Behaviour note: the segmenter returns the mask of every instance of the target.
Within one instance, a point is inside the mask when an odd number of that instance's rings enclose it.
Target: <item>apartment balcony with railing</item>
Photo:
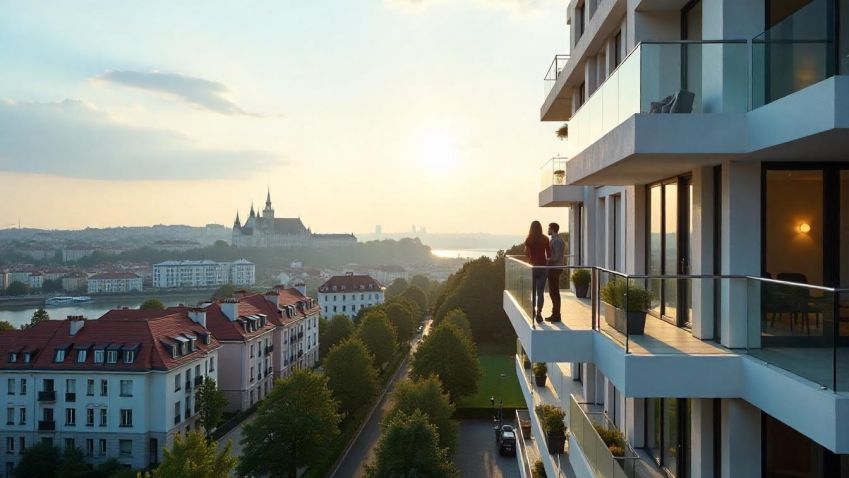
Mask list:
[[[539,207],[564,207],[583,202],[584,186],[571,186],[567,185],[567,166],[568,158],[562,157],[554,157],[544,163],[540,170],[541,176],[541,181],[539,197]]]

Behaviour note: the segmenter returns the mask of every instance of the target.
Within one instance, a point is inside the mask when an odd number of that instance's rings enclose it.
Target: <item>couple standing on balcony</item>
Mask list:
[[[552,315],[545,319],[552,322],[561,322],[560,277],[564,260],[565,243],[559,235],[559,225],[551,222],[548,227],[548,234],[552,239],[543,234],[541,222],[533,221],[524,244],[525,253],[533,267],[532,275],[532,299],[534,303],[535,319],[538,323],[543,321],[542,310],[544,302],[545,286],[548,281],[549,293],[552,303]]]

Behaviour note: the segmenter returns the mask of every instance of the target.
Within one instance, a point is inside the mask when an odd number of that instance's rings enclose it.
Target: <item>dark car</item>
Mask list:
[[[515,431],[511,425],[502,425],[499,431],[498,440],[498,444],[499,454],[502,456],[508,455],[513,456],[516,452],[516,435]]]

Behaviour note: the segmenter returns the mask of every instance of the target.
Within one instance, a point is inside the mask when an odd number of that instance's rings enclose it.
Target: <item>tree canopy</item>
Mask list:
[[[385,289],[385,296],[387,299],[393,297],[400,296],[409,286],[408,282],[402,278],[397,278]]]
[[[438,436],[435,426],[429,422],[425,414],[416,409],[412,414],[398,413],[385,426],[377,448],[375,461],[366,467],[366,478],[453,478],[460,476],[445,448],[440,448],[438,444]]]
[[[382,310],[377,309],[365,314],[356,330],[355,335],[361,339],[373,356],[375,368],[380,369],[383,364],[391,360],[397,349],[397,342],[395,331],[390,323],[387,314]]]
[[[400,345],[407,342],[414,336],[417,320],[415,314],[416,306],[409,301],[398,298],[389,301],[382,306],[391,324],[395,330],[397,339]]]
[[[324,369],[333,398],[338,401],[341,409],[344,413],[349,414],[367,404],[377,393],[378,388],[377,373],[373,365],[373,359],[365,344],[358,337],[349,337],[332,348],[324,360]]]
[[[31,326],[43,321],[49,320],[50,319],[49,315],[46,310],[42,307],[41,307],[34,312],[31,318],[30,325]]]
[[[439,446],[448,449],[450,453],[455,448],[457,437],[457,424],[452,418],[455,406],[450,403],[449,398],[441,389],[442,385],[436,375],[426,378],[413,381],[409,379],[399,382],[393,393],[394,405],[384,418],[383,424],[387,424],[397,415],[401,413],[409,415],[418,410],[425,414],[429,422],[434,425],[439,436]]]
[[[235,285],[231,284],[223,284],[216,289],[213,293],[211,297],[212,300],[223,300],[232,297],[237,289]]]
[[[158,478],[228,478],[238,460],[230,454],[232,444],[228,441],[223,450],[219,451],[217,442],[207,440],[203,433],[196,431],[186,432],[185,437],[177,435],[171,450],[165,449],[162,462],[153,474]]]
[[[475,345],[471,341],[456,325],[442,324],[433,329],[430,333],[421,343],[413,356],[411,374],[412,378],[423,378],[437,375],[442,383],[444,389],[454,403],[460,397],[472,394],[477,391],[482,372]]]
[[[145,300],[140,306],[139,309],[142,310],[165,310],[165,305],[161,300],[154,298]]]
[[[471,327],[466,315],[460,308],[449,311],[446,315],[444,315],[440,323],[451,324],[456,326],[467,335],[468,339],[473,339]]]
[[[15,330],[15,327],[9,322],[4,320],[0,320],[0,331],[13,330]]]
[[[419,308],[422,313],[427,313],[428,309],[428,299],[427,295],[424,290],[414,285],[412,285],[406,289],[401,296],[410,300],[417,304]]]
[[[19,296],[28,294],[30,291],[29,285],[19,281],[14,281],[6,287],[6,293],[11,296]]]
[[[350,319],[344,315],[338,314],[329,319],[322,318],[320,321],[319,338],[319,353],[320,357],[325,357],[331,348],[335,345],[351,335],[355,329]]]
[[[243,450],[238,472],[243,475],[265,475],[271,478],[296,478],[299,467],[314,463],[324,455],[325,448],[338,433],[340,416],[327,384],[327,378],[309,370],[296,370],[291,376],[277,382],[269,395],[262,401],[254,421],[245,425],[243,429]]]
[[[198,410],[200,423],[208,435],[221,421],[227,400],[222,391],[218,389],[216,382],[213,378],[207,376],[198,388],[196,395],[196,403]]]
[[[51,444],[44,442],[37,442],[25,450],[20,461],[14,470],[14,474],[15,478],[50,478],[55,477],[57,472],[60,456],[59,450]]]

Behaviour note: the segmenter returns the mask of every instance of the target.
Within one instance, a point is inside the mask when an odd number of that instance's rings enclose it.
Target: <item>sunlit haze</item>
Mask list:
[[[438,232],[524,233],[529,219],[558,220],[557,210],[540,210],[535,204],[540,164],[565,148],[552,134],[557,125],[538,122],[543,92],[542,77],[552,56],[568,44],[564,10],[560,2],[507,0],[339,1],[312,2],[241,2],[236,4],[197,2],[3,2],[0,18],[0,56],[5,68],[0,88],[0,177],[6,197],[20,200],[0,202],[0,228],[21,222],[24,227],[71,228],[158,224],[231,224],[237,210],[246,215],[251,202],[262,203],[269,185],[279,216],[299,216],[316,231],[371,231],[377,223],[386,231],[402,231],[417,223]]]

